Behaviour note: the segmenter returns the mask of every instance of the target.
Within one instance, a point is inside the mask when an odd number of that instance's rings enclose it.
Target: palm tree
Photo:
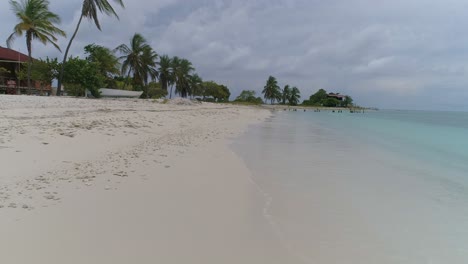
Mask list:
[[[7,38],[7,45],[9,48],[17,36],[20,37],[25,33],[28,53],[29,58],[28,63],[27,76],[28,88],[31,88],[31,75],[32,53],[32,40],[36,39],[45,45],[50,43],[59,50],[61,50],[56,43],[57,40],[56,35],[65,36],[65,32],[54,25],[60,23],[60,17],[49,10],[49,0],[23,0],[19,3],[15,1],[10,0],[10,4],[15,14],[19,21],[19,23],[15,25],[13,33]]]
[[[161,88],[167,92],[168,92],[168,86],[171,82],[172,78],[171,59],[168,55],[164,55],[160,57],[158,70],[159,74],[159,80],[161,84]]]
[[[178,57],[176,56],[172,58],[170,64],[170,70],[171,76],[170,80],[171,80],[170,84],[171,88],[170,90],[169,97],[170,99],[172,97],[172,93],[173,87],[176,83],[177,78],[176,73],[180,71],[179,67],[180,69],[181,59]]]
[[[270,75],[265,86],[262,92],[264,94],[264,98],[271,101],[271,104],[273,104],[275,100],[281,100],[281,93],[280,88],[278,85],[278,83],[275,77],[271,76]]]
[[[282,93],[282,104],[285,105],[289,99],[290,98],[291,90],[289,85],[286,85],[283,90]]]
[[[181,59],[175,56],[172,61],[172,70],[176,87],[175,93],[179,95],[184,98],[193,93],[190,89],[190,83],[191,73],[195,70],[191,62],[186,59]],[[172,94],[172,87],[171,92]]]
[[[190,87],[190,94],[192,97],[195,96],[203,96],[203,81],[201,77],[197,74],[193,74],[189,79]]]
[[[133,72],[133,81],[135,85],[143,86],[147,85],[149,78],[155,79],[157,76],[156,63],[157,55],[155,51],[148,45],[146,39],[140,34],[136,33],[131,39],[130,46],[123,44],[119,45],[115,50],[121,53],[123,55],[118,59],[122,61],[122,74],[127,75],[127,79]]]
[[[300,97],[300,92],[298,88],[297,87],[293,87],[290,93],[288,100],[289,100],[289,104],[294,106],[297,105],[298,105]]]
[[[118,18],[118,16],[111,4],[106,0],[83,0],[81,14],[74,32],[68,43],[64,56],[60,73],[58,80],[57,95],[61,95],[61,84],[63,77],[64,69],[70,48],[71,48],[72,43],[76,36],[81,24],[83,18],[87,18],[93,21],[98,29],[101,30],[101,27],[98,16],[98,11],[107,15],[112,15]],[[114,0],[114,2],[117,2],[120,6],[124,7],[123,0]]]

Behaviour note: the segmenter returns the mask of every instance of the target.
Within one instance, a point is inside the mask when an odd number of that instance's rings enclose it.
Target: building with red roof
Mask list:
[[[3,47],[0,46],[0,93],[16,94],[23,93],[37,93],[38,91],[43,92],[50,92],[51,88],[49,84],[44,87],[42,87],[40,82],[32,81],[33,89],[27,89],[27,80],[19,80],[17,73],[24,67],[27,67],[26,63],[28,62],[29,56],[15,50]]]

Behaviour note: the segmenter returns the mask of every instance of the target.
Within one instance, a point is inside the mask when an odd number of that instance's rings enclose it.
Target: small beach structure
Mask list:
[[[0,46],[0,93],[13,94],[26,94],[51,93],[51,84],[44,85],[37,81],[31,80],[32,87],[29,89],[27,86],[27,79],[21,80],[20,79],[17,73],[23,68],[27,67],[26,63],[28,62],[29,56],[15,50],[7,48]]]

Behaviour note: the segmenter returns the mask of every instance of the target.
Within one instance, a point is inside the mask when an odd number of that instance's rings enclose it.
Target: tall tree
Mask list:
[[[113,51],[108,48],[93,44],[85,46],[84,50],[87,56],[86,58],[87,60],[96,64],[102,76],[106,77],[105,86],[109,88],[115,88],[115,82],[113,76],[120,74],[120,64],[116,56]]]
[[[161,84],[163,91],[164,89],[167,93],[168,91],[168,87],[172,82],[173,77],[172,75],[171,62],[171,58],[167,55],[162,55],[164,56],[160,56],[159,63],[158,62],[159,67],[158,68],[159,76],[159,80]]]
[[[175,93],[180,94],[180,96],[184,98],[192,94],[191,88],[190,85],[190,79],[193,71],[195,70],[191,62],[186,59],[180,59],[180,60],[176,68],[174,68],[174,72],[176,88]]]
[[[98,29],[101,30],[101,27],[98,16],[98,12],[103,13],[110,16],[114,16],[118,18],[118,16],[111,4],[106,0],[83,0],[82,8],[81,10],[81,14],[74,32],[68,43],[64,56],[62,64],[62,68],[60,72],[60,75],[58,80],[57,95],[61,95],[61,85],[63,77],[64,72],[64,68],[66,63],[69,51],[71,47],[72,43],[76,36],[79,30],[83,18],[87,18],[90,20],[92,20]],[[123,0],[114,0],[114,2],[118,3],[120,6],[124,7]]]
[[[291,93],[291,90],[289,85],[286,85],[283,90],[282,93],[282,104],[284,105],[288,103]]]
[[[275,77],[271,76],[270,75],[265,86],[262,92],[264,94],[264,98],[267,100],[271,100],[270,101],[272,105],[276,100],[281,100],[281,91],[277,81]]]
[[[288,100],[289,104],[294,106],[298,105],[300,97],[300,92],[298,88],[297,87],[293,87],[290,92]]]
[[[197,74],[193,74],[189,79],[190,87],[190,94],[192,97],[195,96],[202,96],[204,91],[203,82],[202,78]]]
[[[56,43],[57,40],[56,35],[65,36],[65,32],[58,28],[55,24],[60,23],[60,17],[49,10],[49,0],[23,0],[20,2],[10,0],[11,7],[19,21],[19,23],[15,25],[13,33],[7,38],[7,46],[10,48],[15,38],[23,36],[24,33],[26,37],[26,43],[29,57],[28,64],[27,78],[28,88],[31,88],[31,75],[32,53],[32,40],[38,40],[45,45],[50,43],[59,50],[61,50]]]
[[[172,58],[170,64],[171,80],[172,82],[170,83],[171,87],[169,95],[169,98],[173,98],[172,97],[173,86],[176,84],[177,78],[177,74],[180,70],[181,59],[178,57],[176,56]]]
[[[137,86],[144,87],[148,82],[149,77],[153,79],[157,77],[156,63],[157,55],[155,51],[149,46],[145,38],[140,34],[136,33],[130,40],[130,46],[123,44],[119,45],[115,50],[122,54],[119,58],[119,60],[122,60],[122,74],[128,77],[133,73],[133,84]]]

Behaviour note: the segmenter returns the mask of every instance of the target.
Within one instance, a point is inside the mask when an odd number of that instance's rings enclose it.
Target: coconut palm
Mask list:
[[[98,12],[103,13],[110,16],[114,16],[118,18],[118,16],[111,4],[106,0],[83,0],[80,18],[79,19],[74,32],[68,43],[67,48],[66,48],[58,81],[57,95],[61,95],[61,84],[63,76],[65,64],[73,41],[78,33],[83,18],[87,18],[90,20],[92,20],[98,29],[101,30],[101,27],[98,16]],[[122,7],[124,7],[123,0],[113,0]]]
[[[130,46],[123,44],[119,45],[115,50],[122,54],[119,58],[122,62],[122,74],[127,75],[127,79],[133,72],[133,82],[135,85],[143,87],[148,83],[148,79],[151,78],[153,79],[157,77],[156,63],[157,55],[155,51],[148,45],[146,39],[140,34],[136,33],[131,39]]]
[[[267,100],[271,100],[270,101],[272,105],[276,100],[280,101],[281,99],[281,91],[277,81],[275,77],[271,76],[270,75],[265,86],[262,92],[264,94],[264,98]]]
[[[201,77],[197,74],[193,74],[189,79],[190,93],[191,96],[203,96],[203,81]]]
[[[283,90],[282,93],[282,103],[283,105],[287,104],[288,99],[289,100],[291,92],[290,86],[288,85],[286,85]]]
[[[176,73],[177,72],[181,71],[180,70],[181,59],[178,57],[176,56],[172,58],[170,62],[170,67],[171,79],[170,77],[171,82],[170,85],[171,87],[169,95],[169,98],[173,97],[172,96],[173,87],[176,83],[177,78]]]
[[[7,46],[10,48],[16,37],[20,37],[25,34],[29,60],[28,59],[27,78],[28,88],[31,88],[31,75],[32,53],[32,40],[38,40],[45,45],[50,43],[59,50],[61,50],[56,43],[57,40],[56,35],[65,36],[65,32],[54,25],[60,23],[60,17],[49,10],[49,0],[23,0],[20,2],[10,0],[11,7],[19,21],[19,23],[15,25],[13,33],[7,38]]]
[[[160,57],[158,70],[159,76],[159,80],[161,84],[161,88],[167,92],[168,92],[168,85],[171,83],[172,79],[171,59],[168,55],[164,55]]]
[[[176,87],[175,93],[180,95],[182,97],[186,97],[192,93],[190,89],[190,80],[192,73],[194,70],[192,63],[186,59],[182,59],[176,56],[172,60],[171,64],[172,68],[173,80]],[[172,86],[171,88],[171,96],[172,94]]]
[[[300,97],[300,92],[298,88],[297,87],[293,87],[290,93],[288,100],[289,100],[289,104],[294,106],[297,105],[298,105]]]

